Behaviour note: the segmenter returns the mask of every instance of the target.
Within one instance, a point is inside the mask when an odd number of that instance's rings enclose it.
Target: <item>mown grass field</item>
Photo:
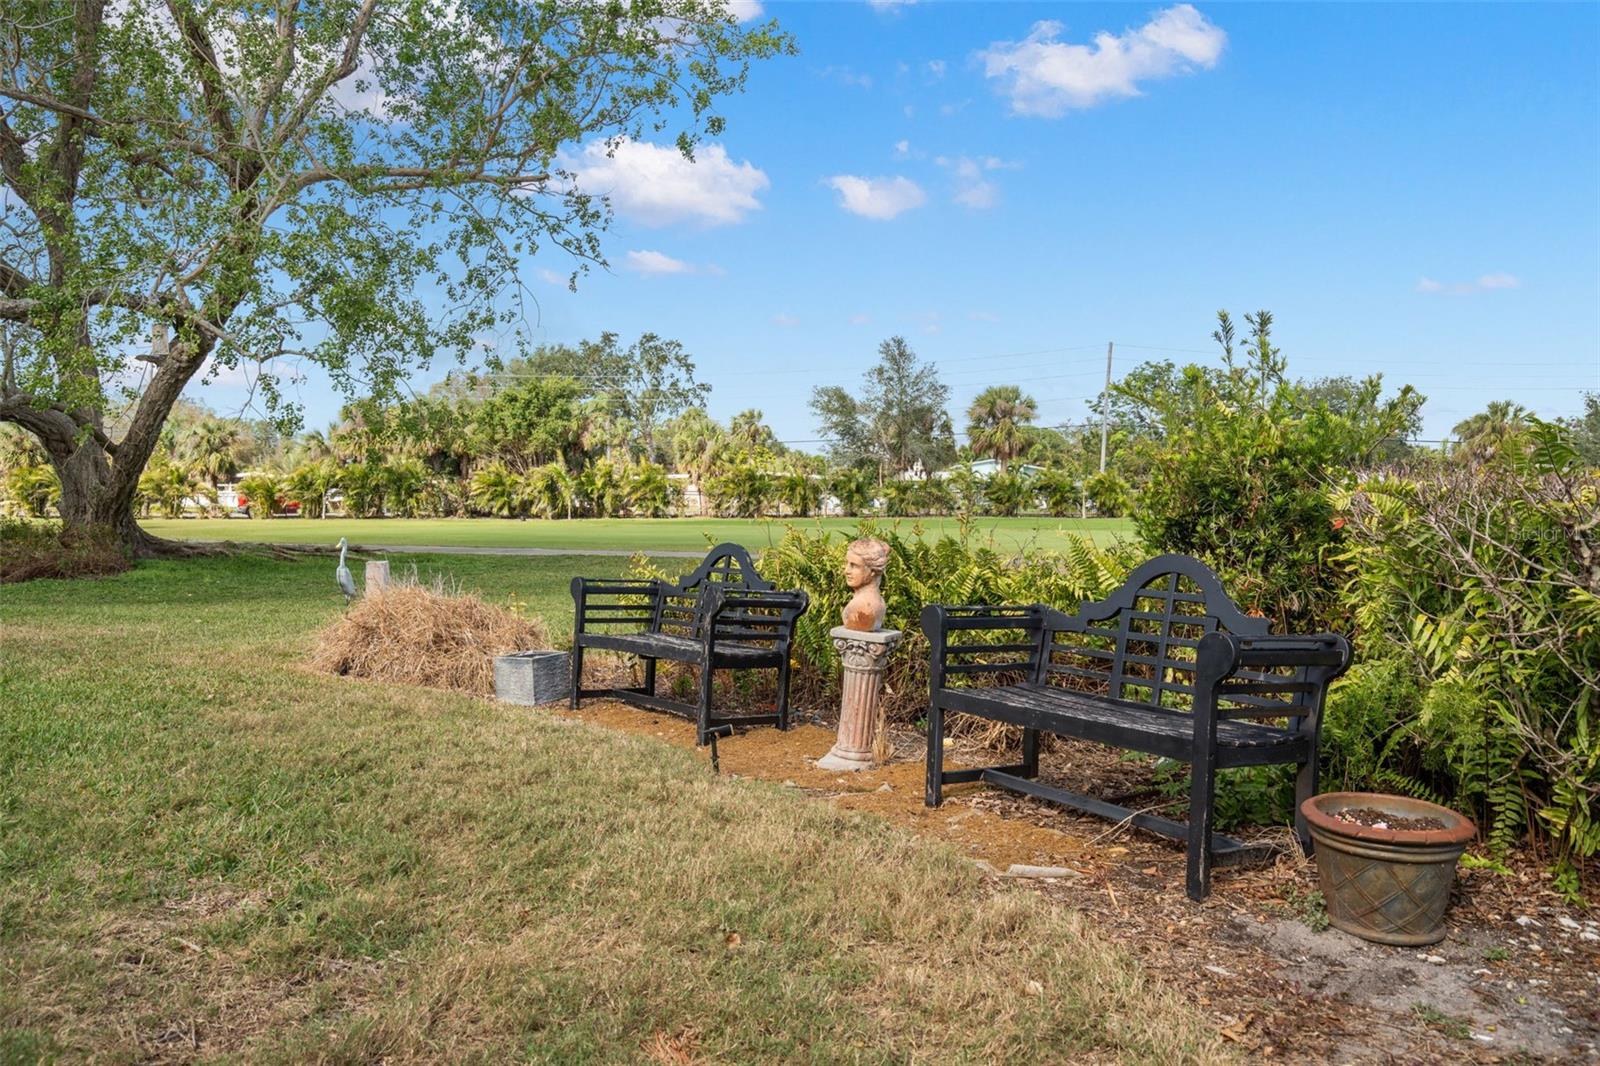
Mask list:
[[[328,560],[281,561],[249,556],[145,564],[114,579],[5,586],[0,610],[0,1061],[101,1060],[689,1062],[1180,1061],[1217,1059],[1220,1044],[1174,992],[1149,985],[1133,962],[1069,913],[1025,889],[988,890],[956,852],[767,784],[712,776],[699,754],[535,712],[445,693],[311,675],[299,665],[315,631],[341,611]],[[417,563],[559,619],[568,575],[623,567],[625,560],[430,556]]]
[[[674,519],[578,519],[574,520],[440,519],[149,519],[141,524],[155,535],[176,539],[276,543],[334,543],[342,536],[359,545],[527,547],[579,550],[703,550],[710,545],[731,540],[754,550],[778,541],[790,522],[800,528],[833,530],[854,534],[863,520],[846,518],[765,520],[680,518]],[[1128,519],[974,518],[971,533],[1012,551],[1059,548],[1068,533],[1089,536],[1099,543],[1134,535]],[[924,536],[958,535],[961,524],[954,518],[876,519],[908,535],[920,529]]]

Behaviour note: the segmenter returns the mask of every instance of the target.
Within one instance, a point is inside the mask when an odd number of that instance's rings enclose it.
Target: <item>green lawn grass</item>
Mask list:
[[[863,520],[842,518],[777,520],[707,519],[702,518],[537,520],[475,519],[150,519],[141,524],[153,534],[174,539],[283,543],[334,543],[343,536],[360,545],[446,546],[698,551],[718,542],[733,541],[755,550],[779,540],[790,522],[802,528],[855,532]],[[1011,551],[1059,548],[1068,534],[1085,535],[1104,545],[1119,536],[1132,538],[1132,524],[1125,519],[1022,518],[974,518],[971,532]],[[957,535],[961,524],[954,518],[878,519],[908,534],[920,528],[925,536]]]
[[[146,564],[112,579],[5,586],[0,615],[0,1061],[97,1060],[692,1062],[1181,1061],[1217,1058],[1219,1042],[1174,993],[1147,983],[1134,963],[1058,906],[1025,889],[987,889],[957,852],[774,786],[711,776],[698,753],[461,695],[313,675],[300,665],[316,630],[341,612],[328,561],[241,556]],[[418,565],[534,608],[562,603],[566,576],[625,560],[431,556]]]

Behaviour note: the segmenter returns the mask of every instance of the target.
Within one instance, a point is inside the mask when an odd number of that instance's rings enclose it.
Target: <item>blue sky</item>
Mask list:
[[[1019,383],[1038,399],[1043,424],[1082,420],[1114,340],[1118,373],[1150,358],[1214,361],[1213,313],[1269,308],[1294,375],[1379,373],[1426,393],[1424,437],[1437,438],[1489,400],[1511,398],[1548,417],[1578,411],[1580,389],[1600,389],[1600,8],[1593,5],[1131,5],[762,3],[797,40],[801,54],[756,68],[745,95],[727,103],[728,130],[690,166],[649,144],[629,145],[613,162],[575,150],[581,181],[614,195],[618,215],[604,242],[611,268],[564,290],[567,261],[530,259],[523,279],[537,299],[536,341],[653,331],[683,341],[712,390],[714,416],[758,406],[785,441],[812,442],[819,435],[806,403],[813,385],[857,383],[881,339],[898,332],[946,375],[955,415],[985,385]],[[334,418],[339,403],[314,375],[300,390],[312,426]],[[190,392],[226,411],[239,392],[220,384]]]

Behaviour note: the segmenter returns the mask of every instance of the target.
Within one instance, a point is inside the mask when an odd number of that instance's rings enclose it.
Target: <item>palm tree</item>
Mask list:
[[[700,493],[700,507],[702,515],[706,514],[709,501],[707,487],[712,474],[720,465],[727,450],[727,439],[721,427],[701,410],[691,409],[680,416],[673,428],[672,449],[679,471],[689,474]]]
[[[982,489],[981,479],[970,461],[956,463],[949,469],[945,484],[949,490],[956,508],[961,514],[969,516],[977,509],[981,499]]]
[[[1486,460],[1502,453],[1510,443],[1521,436],[1529,426],[1530,412],[1517,403],[1510,401],[1491,401],[1486,409],[1457,424],[1452,431],[1461,442],[1456,452],[1457,457],[1469,462]]]
[[[342,505],[346,515],[356,517],[377,517],[382,515],[386,487],[381,466],[377,463],[363,462],[352,462],[338,467],[337,485],[342,495]]]
[[[45,517],[51,507],[59,505],[61,492],[59,479],[52,467],[46,463],[28,463],[12,467],[6,476],[6,494],[31,517]]]
[[[918,484],[917,498],[918,504],[925,514],[949,514],[956,508],[955,495],[948,480],[930,477]]]
[[[383,486],[383,496],[388,509],[393,513],[408,517],[414,517],[418,511],[428,479],[428,470],[419,460],[411,458],[385,464],[380,469],[380,476]]]
[[[751,408],[734,415],[729,421],[728,430],[728,437],[748,449],[752,450],[775,443],[775,436],[769,426],[764,423],[763,411]]]
[[[139,495],[146,504],[154,504],[160,507],[164,515],[170,518],[182,517],[183,501],[198,494],[202,484],[188,466],[166,457],[160,457],[150,464],[139,479]]]
[[[1035,481],[1035,486],[1051,516],[1061,517],[1081,508],[1082,498],[1077,480],[1067,471],[1057,468],[1050,468],[1039,474]]]
[[[1007,472],[1008,464],[1023,452],[1029,443],[1023,427],[1033,421],[1037,413],[1036,401],[1014,384],[988,387],[975,397],[968,409],[968,443],[974,453],[996,459],[1002,473]]]
[[[480,509],[501,517],[511,517],[522,513],[524,505],[523,487],[519,478],[502,463],[494,462],[480,467],[472,476],[470,484],[470,498],[473,504]]]
[[[182,442],[182,454],[190,463],[195,473],[206,479],[212,490],[212,504],[214,509],[221,482],[234,476],[238,469],[238,455],[243,443],[237,424],[214,417],[208,417],[196,423]]]
[[[896,479],[885,482],[881,489],[885,513],[893,517],[905,517],[914,513],[921,501],[921,490],[922,482],[912,479]]]
[[[734,517],[752,518],[760,516],[773,492],[772,480],[758,466],[748,462],[740,462],[710,482],[711,491],[720,506],[724,504]]]
[[[641,462],[633,467],[627,478],[626,495],[629,510],[635,514],[642,514],[652,517],[661,517],[671,509],[676,487],[668,478],[664,467],[650,462]]]
[[[306,517],[319,518],[327,516],[328,495],[338,484],[341,468],[329,457],[303,463],[294,469],[285,482],[285,490],[289,499],[300,503],[300,513]]]
[[[775,487],[777,499],[794,515],[805,518],[819,505],[822,494],[822,485],[816,478],[802,471],[794,471],[779,478]]]
[[[1034,491],[1031,480],[1014,474],[1002,472],[993,475],[983,485],[983,497],[990,514],[1002,516],[1015,516],[1032,502]]]
[[[545,518],[554,518],[563,512],[570,519],[575,496],[576,482],[560,462],[550,462],[527,471],[521,478],[521,492],[523,501],[534,512]]]
[[[843,468],[834,472],[828,482],[829,491],[838,501],[843,512],[851,517],[871,508],[876,483],[872,474],[864,469]]]
[[[239,484],[239,491],[249,506],[252,518],[270,519],[284,495],[284,484],[278,476],[269,472],[262,472],[245,477]]]

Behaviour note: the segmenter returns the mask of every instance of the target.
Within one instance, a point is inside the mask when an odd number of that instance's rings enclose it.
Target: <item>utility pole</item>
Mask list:
[[[1099,472],[1104,474],[1106,469],[1108,444],[1109,390],[1111,386],[1112,376],[1112,363],[1114,343],[1108,340],[1105,383],[1101,398],[1101,431]]]

